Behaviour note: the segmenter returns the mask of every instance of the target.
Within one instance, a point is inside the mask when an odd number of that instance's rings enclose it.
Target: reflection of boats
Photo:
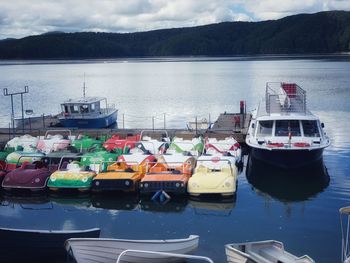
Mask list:
[[[84,97],[77,99],[70,99],[61,104],[62,112],[63,113],[59,116],[59,120],[62,126],[66,127],[89,128],[103,128],[108,127],[115,124],[117,119],[117,114],[118,110],[112,105],[107,105],[107,98],[101,97],[85,97],[85,84],[84,86]]]
[[[222,198],[207,197],[203,198],[194,197],[190,197],[189,201],[189,205],[195,210],[196,214],[208,215],[217,216],[226,216],[230,214],[234,208],[236,203],[236,196],[235,196],[231,198],[220,199]]]
[[[65,252],[63,246],[65,241],[70,238],[98,238],[101,230],[97,228],[82,230],[60,230],[56,231],[52,230],[32,230],[22,229],[0,228],[0,238],[1,242],[0,251],[0,261],[3,262],[44,262],[45,257],[48,263],[49,262],[60,257],[64,259]]]
[[[228,263],[261,263],[259,262],[270,263],[282,262],[289,263],[316,263],[313,259],[306,255],[298,257],[284,250],[284,246],[282,242],[277,241],[273,240],[265,240],[267,241],[262,241],[241,243],[229,244],[225,246],[225,249]]]
[[[246,171],[246,175],[248,180],[256,189],[282,201],[304,201],[316,195],[324,190],[329,184],[330,178],[326,168],[324,165],[323,161],[317,162],[314,166],[300,170],[292,170],[288,171],[284,169],[278,169],[277,167],[265,165],[257,160],[253,159],[249,155]]]
[[[72,208],[72,207],[77,208],[87,208],[91,207],[91,199],[89,194],[85,193],[81,194],[82,193],[76,194],[68,194],[66,193],[65,195],[55,194],[55,192],[51,192],[49,196],[50,200],[53,203],[51,204],[65,206]]]
[[[251,156],[254,158],[269,164],[287,169],[302,168],[322,159],[323,150],[330,144],[329,138],[325,134],[323,130],[323,124],[321,124],[319,118],[306,109],[306,92],[296,84],[278,83],[267,83],[266,88],[266,100],[260,103],[252,118],[246,139],[246,143],[251,149]]]
[[[350,261],[350,246],[349,242],[350,220],[350,206],[346,207],[343,207],[339,209],[340,215],[341,224],[342,240],[342,253],[341,257],[342,263],[349,263]]]
[[[138,208],[139,201],[139,197],[135,194],[131,195],[125,195],[125,193],[121,194],[111,194],[106,193],[102,194],[96,194],[92,195],[91,200],[92,206],[96,208],[108,209],[109,210],[133,210]]]
[[[187,238],[183,239],[153,240],[139,240],[117,239],[95,238],[78,238],[68,239],[65,243],[66,250],[74,257],[77,263],[90,263],[94,262],[105,263],[115,263],[119,255],[125,250],[129,249],[176,253],[185,254],[189,254],[195,251],[198,246],[199,236],[192,235]],[[174,257],[136,253],[132,253],[126,256],[122,262],[133,262],[137,263],[146,262],[159,263],[164,262],[179,262],[179,259]]]
[[[141,197],[140,204],[141,209],[144,211],[160,212],[165,213],[175,213],[184,211],[185,209],[188,204],[188,198],[179,196],[173,196],[170,201],[165,203],[161,203],[150,200],[149,198],[145,198]]]

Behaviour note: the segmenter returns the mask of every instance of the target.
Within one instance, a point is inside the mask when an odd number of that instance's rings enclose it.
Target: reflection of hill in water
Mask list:
[[[144,196],[143,198],[142,196],[140,203],[141,209],[145,211],[162,212],[170,212],[168,213],[175,212],[180,212],[184,211],[188,203],[188,198],[186,197],[173,197],[166,203],[162,203],[164,204],[154,201],[153,202],[149,196]]]
[[[137,208],[139,203],[139,198],[137,195],[133,194],[127,195],[123,193],[124,194],[108,194],[102,193],[104,194],[96,194],[92,195],[91,200],[92,204],[95,208],[99,208],[111,210],[133,210]]]
[[[226,216],[230,214],[234,208],[236,203],[236,196],[235,196],[231,198],[222,198],[215,196],[213,197],[206,197],[202,198],[196,197],[190,197],[189,204],[194,210],[196,214],[208,215],[217,216]]]
[[[307,169],[302,170],[288,171],[275,168],[275,167],[268,166],[257,161],[249,158],[246,171],[246,175],[248,180],[253,186],[257,190],[267,194],[282,201],[303,201],[315,196],[326,188],[329,184],[330,177],[329,176],[327,170],[322,161]]]

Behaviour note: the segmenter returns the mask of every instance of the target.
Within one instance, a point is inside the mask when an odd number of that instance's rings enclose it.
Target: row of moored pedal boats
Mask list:
[[[86,191],[91,190],[96,192],[111,191],[139,191],[143,193],[154,193],[161,191],[168,193],[188,193],[192,195],[209,194],[220,194],[224,196],[231,196],[235,194],[238,171],[238,167],[241,162],[241,147],[233,137],[229,137],[222,139],[197,137],[186,139],[179,137],[169,138],[165,130],[159,133],[159,138],[152,137],[152,132],[144,130],[141,134],[124,136],[117,135],[95,138],[85,135],[73,136],[69,130],[50,130],[42,137],[34,137],[27,135],[16,137],[9,141],[0,156],[1,168],[0,177],[3,189],[10,190],[15,189],[37,191],[44,190],[48,188],[52,190],[69,189],[76,189],[80,191]]]

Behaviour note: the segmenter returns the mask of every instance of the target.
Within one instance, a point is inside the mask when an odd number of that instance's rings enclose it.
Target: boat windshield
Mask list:
[[[299,120],[277,120],[276,123],[275,132],[275,136],[289,136],[289,134],[292,136],[301,136],[301,132],[300,127]]]
[[[271,136],[272,134],[273,121],[259,121],[258,129],[257,132],[257,136]]]
[[[304,135],[306,137],[320,137],[320,134],[317,122],[316,120],[302,120],[302,123]]]

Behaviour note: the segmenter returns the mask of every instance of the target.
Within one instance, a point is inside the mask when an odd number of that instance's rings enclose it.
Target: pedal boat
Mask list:
[[[99,173],[93,180],[92,186],[92,190],[96,192],[103,191],[123,191],[128,192],[137,191],[140,182],[143,177],[148,170],[150,165],[151,164],[156,162],[154,155],[146,153],[140,152],[130,154],[126,154],[119,156],[117,161],[107,167],[107,171]]]
[[[62,150],[66,150],[71,143],[73,138],[70,130],[47,130],[44,137],[38,141],[37,148],[40,151],[46,154],[53,152]],[[54,135],[51,134],[54,133]]]
[[[112,151],[118,149],[123,151],[123,153],[125,153],[129,150],[135,147],[135,143],[141,140],[139,139],[141,138],[139,134],[135,135],[128,135],[124,138],[123,138],[119,135],[116,134],[114,135],[103,143],[103,147],[108,151]]]
[[[46,189],[48,179],[52,172],[51,167],[46,167],[43,161],[36,161],[32,163],[26,162],[21,163],[23,164],[20,167],[9,172],[5,176],[2,182],[2,186],[4,190],[21,189],[27,189],[33,191],[38,191]]]
[[[181,194],[186,193],[188,181],[193,172],[195,166],[196,160],[192,155],[176,154],[165,154],[159,156],[157,163],[150,168],[148,173],[142,178],[140,185],[140,193],[154,193],[162,190],[169,193],[174,193]]]
[[[120,157],[121,153],[121,152],[108,151],[104,148],[100,146],[97,146],[93,152],[88,152],[82,155],[81,160],[81,164],[91,168],[89,169],[98,173],[101,171],[105,170],[109,162],[110,163],[116,161],[119,155]]]
[[[217,153],[223,155],[228,154],[231,156],[235,157],[236,161],[235,163],[238,164],[242,162],[242,153],[240,145],[233,137],[228,137],[222,140],[214,138],[206,138],[205,141],[205,152],[209,154],[213,154]]]
[[[204,150],[204,142],[202,137],[196,137],[190,140],[187,140],[183,138],[179,137],[174,137],[167,151],[167,153],[180,153],[189,152],[194,156],[198,156],[202,154]]]
[[[196,167],[193,175],[189,180],[187,190],[190,195],[194,196],[198,196],[202,194],[220,194],[223,196],[231,196],[235,194],[237,186],[237,180],[238,170],[236,164],[236,158],[228,154],[224,155],[218,153],[211,155],[203,155],[198,158]]]
[[[73,140],[71,145],[78,151],[81,152],[85,152],[89,150],[90,148],[100,146],[107,140],[104,137],[94,138],[87,135],[78,135],[78,137],[74,140]]]
[[[95,176],[96,176],[96,172],[91,170],[77,161],[73,161],[67,164],[63,162],[62,163],[63,157],[60,163],[59,169],[50,176],[47,184],[48,188],[53,191],[61,189],[76,189],[80,191],[86,191],[90,190],[92,181]]]

